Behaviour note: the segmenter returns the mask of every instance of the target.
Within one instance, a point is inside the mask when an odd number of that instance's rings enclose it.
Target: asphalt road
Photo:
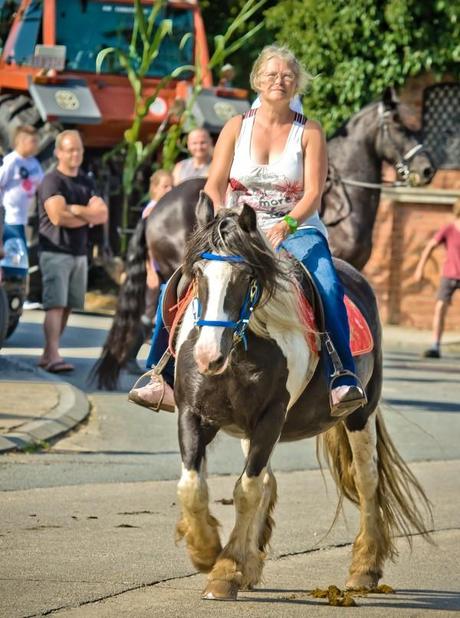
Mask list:
[[[7,454],[0,458],[0,616],[40,616],[51,612],[71,616],[182,616],[190,613],[200,616],[237,616],[243,611],[249,616],[296,616],[311,611],[318,615],[333,616],[343,610],[366,616],[450,616],[460,609],[458,566],[460,555],[459,509],[460,505],[460,355],[453,353],[439,361],[422,360],[417,346],[385,346],[384,416],[390,432],[399,449],[425,487],[435,507],[434,548],[415,537],[413,555],[398,541],[400,560],[387,568],[387,582],[398,587],[398,594],[384,599],[374,597],[360,601],[361,608],[348,610],[327,607],[308,596],[308,588],[343,583],[357,523],[357,511],[349,505],[331,534],[325,536],[334,515],[336,499],[332,482],[326,493],[312,440],[277,447],[273,462],[278,478],[280,498],[276,513],[277,528],[266,570],[266,584],[258,591],[241,595],[242,605],[202,603],[199,598],[204,576],[195,574],[182,547],[176,549],[172,537],[177,511],[175,488],[180,469],[174,414],[155,414],[126,402],[126,393],[134,378],[124,375],[119,392],[111,393],[96,392],[87,385],[87,376],[104,340],[109,319],[74,315],[62,341],[62,354],[76,365],[76,371],[67,380],[87,392],[94,407],[88,421],[44,452]],[[231,528],[234,507],[222,505],[221,498],[230,498],[237,473],[241,472],[243,461],[238,442],[222,435],[216,440],[208,454],[212,505],[226,535]],[[35,365],[42,341],[40,312],[29,312],[1,354]]]
[[[93,406],[89,421],[74,432],[55,444],[50,451],[31,454],[12,454],[0,461],[0,489],[8,490],[76,484],[177,479],[180,469],[175,416],[164,412],[157,414],[128,403],[126,393],[135,379],[123,373],[119,391],[111,393],[94,391],[86,379],[105,339],[110,319],[92,316],[74,315],[61,343],[64,358],[76,365],[75,373],[66,375],[66,380],[88,393]],[[460,355],[453,355],[436,361],[421,359],[418,351],[392,347],[385,350],[384,414],[393,438],[407,461],[456,459],[460,454],[460,379]],[[24,319],[2,353],[35,366],[42,342],[42,311],[26,312]],[[273,460],[274,469],[286,471],[318,468],[314,439],[291,444],[278,444]],[[240,473],[244,461],[238,441],[223,435],[217,437],[209,449],[209,474]],[[146,358],[146,346],[141,351],[140,357]]]

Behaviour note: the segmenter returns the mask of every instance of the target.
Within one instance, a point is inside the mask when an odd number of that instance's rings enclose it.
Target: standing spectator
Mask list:
[[[129,358],[125,365],[126,370],[132,374],[141,375],[145,372],[137,363],[136,358],[142,345],[151,331],[157,307],[159,293],[160,281],[155,265],[154,259],[149,250],[146,262],[147,282],[145,301],[145,311],[141,318],[141,323],[139,327],[137,336],[131,349]],[[170,191],[173,185],[173,178],[171,172],[163,169],[160,169],[153,173],[150,179],[150,185],[149,190],[150,200],[142,212],[142,219],[146,219],[150,214],[159,200],[168,192]]]
[[[174,184],[176,185],[190,178],[203,177],[207,177],[209,170],[212,154],[212,140],[207,130],[199,128],[191,131],[188,136],[187,143],[187,147],[191,157],[181,161],[176,164],[173,171]]]
[[[46,312],[44,324],[45,346],[39,364],[52,374],[74,370],[73,366],[62,359],[59,350],[59,342],[72,309],[83,309],[87,282],[87,265],[88,231],[89,226],[105,223],[108,217],[108,209],[102,198],[97,195],[92,179],[80,170],[84,149],[79,132],[72,130],[65,130],[56,137],[55,154],[58,161],[57,167],[45,175],[38,192],[39,202],[39,260],[43,283],[43,305]]]
[[[444,329],[445,317],[454,292],[460,288],[460,199],[455,202],[453,207],[454,221],[440,229],[428,243],[423,251],[415,271],[415,280],[419,282],[423,280],[423,273],[425,265],[432,251],[441,244],[445,244],[446,254],[441,279],[438,291],[433,320],[433,346],[424,352],[424,356],[430,358],[441,358],[440,350],[441,340]]]
[[[28,217],[29,205],[43,177],[43,171],[39,162],[35,157],[38,151],[38,137],[37,130],[29,125],[23,125],[16,128],[13,140],[14,150],[4,157],[0,170],[0,191],[2,204],[5,209],[5,224],[13,228],[26,244],[26,228]]]

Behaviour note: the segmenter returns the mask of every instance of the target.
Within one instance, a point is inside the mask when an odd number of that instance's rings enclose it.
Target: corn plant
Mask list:
[[[150,11],[146,13],[141,0],[134,0],[133,26],[131,40],[127,50],[116,47],[105,48],[99,52],[96,61],[96,70],[100,72],[102,64],[112,55],[126,73],[134,94],[134,116],[131,126],[125,132],[123,141],[115,147],[107,157],[123,155],[122,184],[123,198],[122,215],[121,252],[125,253],[127,246],[127,232],[130,209],[130,200],[135,184],[137,173],[146,161],[164,144],[164,165],[171,168],[180,151],[180,137],[184,124],[193,124],[192,109],[197,96],[202,88],[203,67],[196,61],[194,65],[181,65],[160,79],[153,93],[149,97],[144,94],[144,81],[152,64],[159,55],[161,45],[164,39],[172,34],[173,24],[171,19],[159,19],[162,8],[168,3],[164,0],[154,0]],[[151,141],[144,144],[140,137],[143,122],[159,93],[172,80],[178,79],[184,73],[193,73],[194,77],[191,94],[179,119],[168,127],[168,119],[161,123]],[[248,0],[225,33],[214,38],[215,48],[209,60],[208,66],[210,70],[215,69],[223,64],[227,57],[244,45],[264,24],[259,24],[244,34],[236,38],[236,34],[248,19],[265,4],[266,0]],[[186,44],[192,34],[188,33],[180,40],[180,49]]]

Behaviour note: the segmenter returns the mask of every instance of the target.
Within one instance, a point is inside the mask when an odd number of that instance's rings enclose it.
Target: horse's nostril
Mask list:
[[[425,179],[429,178],[431,177],[433,173],[433,169],[430,167],[426,167],[423,171],[423,175]]]
[[[222,365],[224,361],[224,358],[222,354],[220,354],[217,358],[209,363],[209,369],[212,371],[220,368]]]

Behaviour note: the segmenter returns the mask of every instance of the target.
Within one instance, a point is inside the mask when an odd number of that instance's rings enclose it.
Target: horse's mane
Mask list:
[[[219,212],[216,217],[205,226],[197,228],[188,243],[185,257],[184,272],[187,276],[192,277],[193,264],[202,259],[200,254],[207,252],[241,256],[250,267],[262,290],[262,295],[248,326],[256,335],[267,338],[271,336],[266,326],[282,331],[291,330],[304,332],[306,327],[302,317],[303,313],[300,308],[300,294],[293,271],[293,267],[289,260],[282,259],[274,253],[264,237],[258,229],[250,232],[243,230],[238,221],[238,212],[226,209]]]
[[[362,116],[366,114],[378,105],[379,101],[373,101],[355,113],[348,119],[332,134],[328,137],[328,141],[338,137],[348,137],[350,133],[350,130],[353,130],[354,126],[361,120]]]

